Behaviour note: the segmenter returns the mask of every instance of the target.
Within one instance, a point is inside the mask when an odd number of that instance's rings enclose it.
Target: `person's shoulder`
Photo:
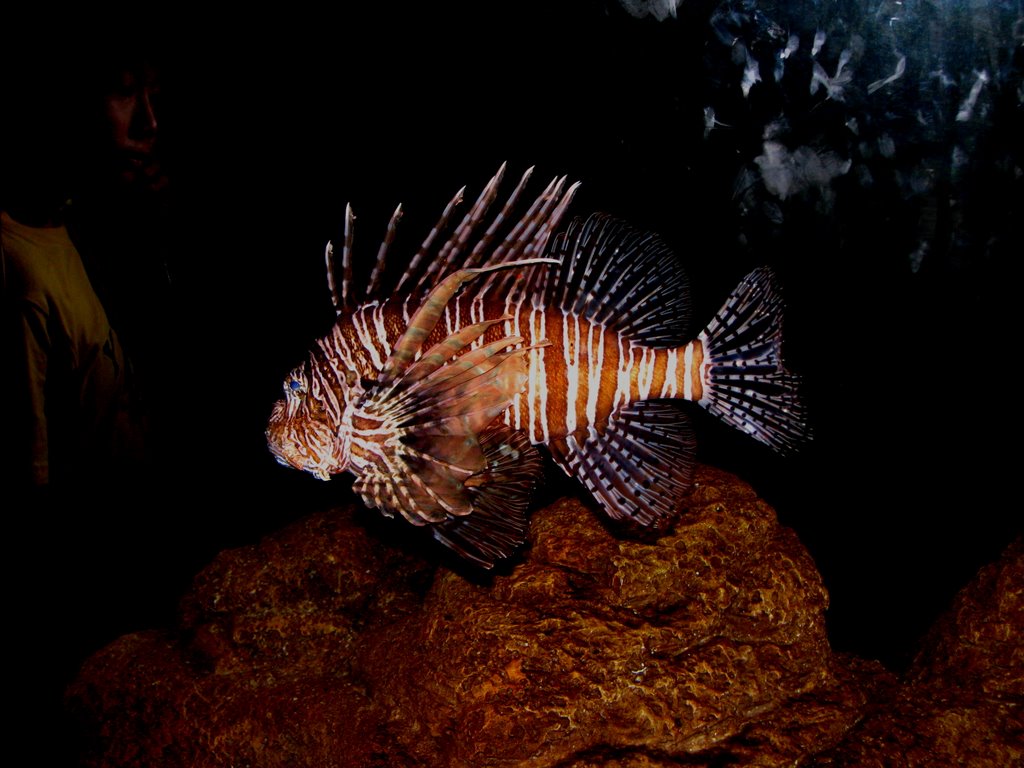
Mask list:
[[[41,289],[52,280],[58,280],[80,264],[80,257],[63,224],[36,225],[24,223],[6,210],[0,213],[0,257],[3,269],[3,277],[6,288],[29,293]]]
[[[55,251],[62,253],[75,250],[63,221],[50,219],[45,221],[27,223],[27,218],[3,209],[0,213],[0,230],[6,250],[17,252],[26,251],[30,252]]]

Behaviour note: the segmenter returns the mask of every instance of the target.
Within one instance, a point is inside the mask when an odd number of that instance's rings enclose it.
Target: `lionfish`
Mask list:
[[[435,539],[485,569],[516,551],[526,538],[529,501],[543,470],[540,445],[566,473],[579,479],[609,517],[656,528],[668,524],[680,513],[694,473],[695,440],[681,401],[692,401],[780,453],[794,448],[809,435],[804,410],[797,395],[796,378],[784,368],[781,357],[782,302],[772,272],[760,267],[744,279],[697,337],[689,336],[689,280],[662,239],[603,213],[576,219],[555,235],[578,186],[556,177],[517,219],[530,168],[501,206],[496,206],[504,164],[455,226],[452,217],[466,189],[458,191],[391,289],[384,289],[385,263],[402,212],[400,204],[391,219],[363,296],[354,296],[352,260],[354,216],[347,206],[339,290],[332,243],[326,247],[327,280],[338,321],[284,381],[284,399],[275,403],[265,435],[277,461],[323,479],[346,470],[355,475],[354,488],[368,507],[430,529]]]

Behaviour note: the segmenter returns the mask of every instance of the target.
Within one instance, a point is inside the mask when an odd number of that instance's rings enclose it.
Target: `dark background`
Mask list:
[[[369,259],[397,202],[406,210],[396,248],[413,248],[460,185],[474,195],[504,160],[513,176],[535,163],[538,181],[562,174],[583,181],[573,212],[609,211],[662,234],[691,272],[697,324],[707,321],[741,277],[760,263],[774,266],[786,288],[786,359],[804,377],[816,438],[799,456],[781,458],[699,413],[700,460],[734,471],[754,485],[809,548],[831,594],[828,624],[834,647],[902,668],[923,632],[982,564],[993,561],[1021,528],[1014,443],[1021,429],[1015,362],[1018,340],[1016,268],[1022,247],[1021,25],[1011,4],[902,3],[684,3],[675,19],[633,18],[615,2],[572,2],[418,4],[304,17],[301,13],[216,20],[153,11],[141,26],[165,55],[163,134],[173,186],[172,250],[176,295],[171,449],[162,487],[127,490],[115,513],[82,509],[74,574],[62,550],[47,547],[46,523],[11,520],[15,548],[26,544],[48,581],[15,574],[9,584],[36,610],[64,590],[58,655],[53,676],[66,681],[85,657],[122,633],[172,624],[176,601],[197,571],[223,548],[250,544],[310,510],[352,498],[346,476],[325,484],[274,464],[262,432],[284,375],[333,321],[321,266],[324,242],[339,235],[346,200],[357,210],[357,254]],[[5,83],[16,119],[30,125],[74,58],[95,53],[73,24],[55,39],[26,23],[26,36],[4,52]],[[850,167],[825,183],[797,184],[784,200],[765,186],[759,171],[767,127],[792,153],[802,146]],[[832,76],[844,49],[854,51],[842,99],[809,92],[815,60]],[[744,97],[740,86],[746,61],[740,45],[758,62],[762,80]],[[801,40],[778,83],[770,72],[791,33]],[[897,52],[907,56],[905,76],[868,95],[867,84],[893,73]],[[988,78],[967,120],[955,119],[982,69]],[[811,42],[817,29],[827,31],[826,44],[812,60]],[[704,133],[707,106],[724,125]]]

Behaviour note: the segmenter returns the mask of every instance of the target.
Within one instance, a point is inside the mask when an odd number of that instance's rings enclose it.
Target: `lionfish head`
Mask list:
[[[316,386],[311,386],[306,363],[289,374],[284,383],[284,398],[274,404],[266,432],[268,447],[280,464],[309,472],[321,480],[328,480],[331,475],[345,471],[349,462],[349,442],[345,437],[350,433],[333,419],[322,392]]]

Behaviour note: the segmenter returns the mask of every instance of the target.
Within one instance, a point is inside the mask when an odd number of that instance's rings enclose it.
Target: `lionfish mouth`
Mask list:
[[[270,445],[270,449],[278,463],[283,466],[304,471],[323,481],[329,481],[331,476],[327,469],[322,466],[316,464],[291,461],[281,452],[274,445]]]
[[[284,450],[273,442],[268,440],[268,446],[271,452],[278,463],[283,466],[296,469],[307,472],[322,481],[326,481],[330,480],[330,474],[326,468],[320,464],[302,460],[296,461],[289,458]]]

